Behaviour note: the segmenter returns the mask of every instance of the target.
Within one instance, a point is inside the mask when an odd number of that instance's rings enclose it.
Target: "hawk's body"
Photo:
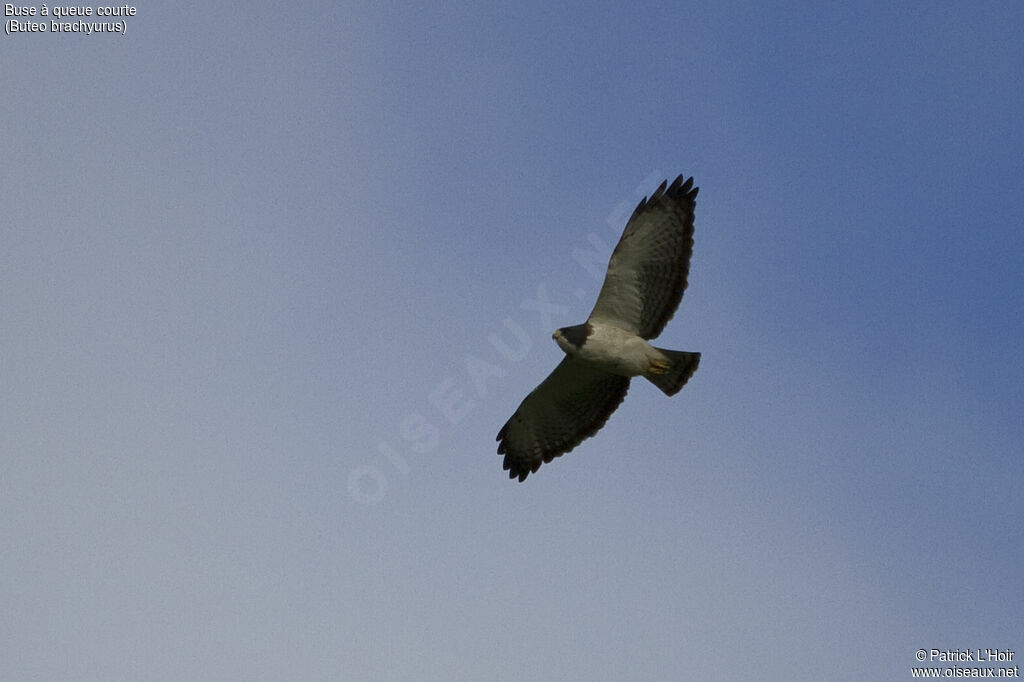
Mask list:
[[[640,201],[611,257],[606,277],[593,311],[585,324],[560,329],[552,336],[567,355],[558,366],[523,402],[498,434],[498,454],[504,454],[504,468],[521,481],[545,463],[569,451],[586,438],[597,432],[626,396],[632,376],[644,376],[670,397],[680,390],[699,365],[700,354],[656,348],[647,342],[658,335],[673,315],[686,288],[692,244],[695,199],[698,189],[680,175],[670,186],[663,182],[650,198]]]

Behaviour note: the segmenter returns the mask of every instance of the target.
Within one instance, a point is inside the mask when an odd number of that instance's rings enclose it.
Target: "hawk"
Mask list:
[[[701,353],[660,349],[647,342],[658,336],[674,314],[686,288],[693,243],[695,199],[698,193],[692,177],[684,181],[681,174],[669,185],[664,181],[654,193],[639,202],[612,254],[598,299],[586,323],[557,329],[552,336],[566,355],[552,373],[523,400],[519,407],[497,435],[498,453],[504,455],[503,467],[512,479],[525,480],[530,473],[536,472],[541,465],[568,452],[601,429],[626,396],[632,376],[644,376],[669,397],[678,393],[697,369]]]

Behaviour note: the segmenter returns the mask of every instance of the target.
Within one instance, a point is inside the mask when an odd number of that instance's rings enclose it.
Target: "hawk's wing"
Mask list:
[[[607,273],[598,299],[589,319],[600,320],[631,331],[645,339],[655,338],[675,313],[686,287],[693,242],[695,198],[698,192],[692,177],[684,182],[681,174],[669,187],[664,181],[650,198],[641,200],[628,222],[622,236],[611,257]]]
[[[537,471],[541,464],[570,451],[584,439],[593,435],[601,428],[625,397],[630,383],[630,378],[606,373],[567,355],[551,374],[524,399],[515,413],[498,433],[496,440],[500,441],[497,452],[505,455],[503,468],[509,471],[509,476],[523,481],[529,474]]]

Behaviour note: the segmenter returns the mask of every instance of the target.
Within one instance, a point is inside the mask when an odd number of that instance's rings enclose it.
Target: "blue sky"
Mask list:
[[[0,305],[0,678],[93,680],[358,679],[409,680],[645,679],[792,680],[909,678],[917,649],[1024,649],[1024,388],[1023,90],[1021,3],[724,3],[644,5],[597,3],[295,4],[182,3],[139,7],[124,35],[3,35]],[[599,435],[519,484],[506,480],[493,437],[521,400],[561,358],[550,331],[586,318],[600,284],[583,264],[619,237],[625,210],[680,172],[700,185],[690,288],[658,345],[703,352],[699,373],[671,400],[641,380]]]

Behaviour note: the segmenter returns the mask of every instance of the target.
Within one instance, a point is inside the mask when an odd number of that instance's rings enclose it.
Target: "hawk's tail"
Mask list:
[[[660,363],[644,376],[668,396],[672,396],[679,392],[698,367],[701,355],[699,352],[692,352],[668,350],[659,348],[657,349],[668,361],[667,367]]]

